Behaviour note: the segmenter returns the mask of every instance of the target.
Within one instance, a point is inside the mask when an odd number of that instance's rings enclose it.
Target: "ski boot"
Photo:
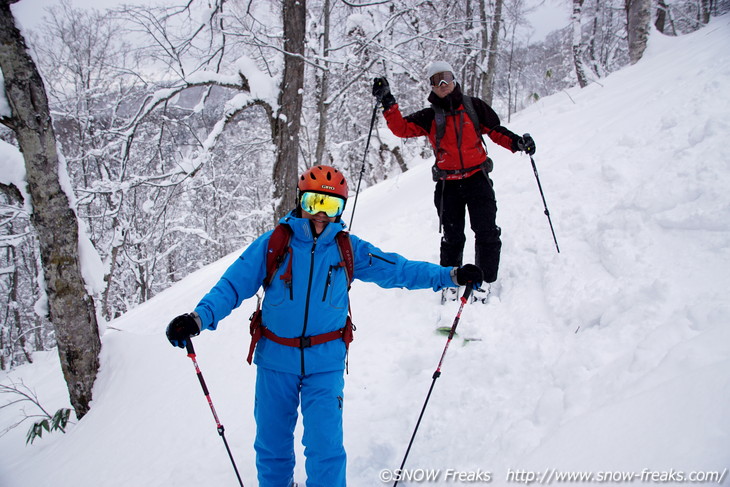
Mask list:
[[[459,288],[450,287],[442,289],[441,298],[441,304],[444,304],[450,301],[456,301],[458,298],[458,292]]]
[[[473,290],[470,296],[470,303],[481,302],[479,303],[486,304],[489,296],[489,285],[487,285],[485,290],[482,286]]]
[[[481,302],[483,304],[487,304],[489,300],[498,299],[499,288],[500,286],[495,282],[490,283],[485,283],[486,290],[482,287],[473,290],[470,300],[471,303],[477,302]]]

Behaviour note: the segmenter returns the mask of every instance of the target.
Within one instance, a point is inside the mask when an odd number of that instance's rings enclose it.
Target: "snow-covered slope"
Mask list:
[[[465,345],[460,337],[452,344],[408,461],[409,469],[439,469],[437,485],[464,485],[445,473],[450,468],[498,486],[556,476],[564,472],[637,473],[636,483],[662,473],[722,471],[730,466],[730,208],[730,158],[725,145],[730,126],[730,17],[724,16],[697,33],[680,38],[653,36],[644,60],[582,90],[575,89],[546,98],[515,116],[508,126],[516,132],[531,132],[538,145],[536,160],[561,249],[557,254],[528,158],[492,146],[503,248],[499,298],[486,305],[468,305],[462,316],[459,335],[482,339]],[[189,359],[166,342],[163,329],[174,315],[190,310],[222,273],[235,254],[198,272],[110,324],[103,338],[102,365],[91,412],[64,435],[54,434],[24,447],[25,425],[0,438],[0,485],[8,487],[237,485],[235,477]],[[382,485],[380,478],[399,466],[446,339],[433,333],[437,323],[450,325],[458,304],[442,306],[432,291],[385,290],[358,281],[351,292],[357,330],[346,385],[346,445],[349,456],[348,484],[357,487]],[[246,486],[256,485],[253,447],[253,383],[256,369],[244,363],[248,345],[247,319],[256,304],[248,300],[214,332],[205,332],[195,340],[199,361]],[[415,259],[437,261],[439,243],[428,161],[410,161],[415,168],[361,193],[352,232],[386,249]],[[48,411],[69,405],[55,354],[35,354],[36,362],[0,376],[2,383],[21,380],[36,390]],[[0,429],[19,418],[18,406],[0,410]],[[303,457],[297,466],[297,481],[304,483]]]

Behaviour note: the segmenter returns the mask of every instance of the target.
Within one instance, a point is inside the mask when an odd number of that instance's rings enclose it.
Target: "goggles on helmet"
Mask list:
[[[455,80],[452,72],[446,71],[437,73],[430,77],[430,84],[433,86],[440,86],[443,84],[448,84]]]
[[[301,208],[310,214],[315,215],[320,212],[324,212],[329,218],[340,216],[344,210],[345,200],[339,197],[320,193],[310,192],[303,192],[300,199]]]

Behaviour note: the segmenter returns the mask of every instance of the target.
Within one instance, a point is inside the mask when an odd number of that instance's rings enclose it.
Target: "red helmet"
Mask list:
[[[348,196],[348,187],[347,182],[343,174],[338,170],[330,166],[323,165],[319,165],[306,170],[300,177],[298,184],[298,189],[300,194],[308,191],[313,192],[335,195],[347,200]]]

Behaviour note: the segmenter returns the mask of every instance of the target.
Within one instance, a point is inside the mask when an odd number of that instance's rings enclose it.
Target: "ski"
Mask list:
[[[449,336],[451,330],[451,326],[439,326],[436,330],[436,334],[443,336]],[[482,341],[482,338],[472,337],[464,337],[463,339],[464,345],[471,342]],[[459,333],[455,333],[453,337],[459,337]]]

